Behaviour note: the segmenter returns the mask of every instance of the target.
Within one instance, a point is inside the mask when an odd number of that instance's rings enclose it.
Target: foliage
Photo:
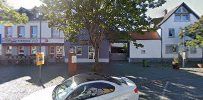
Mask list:
[[[188,46],[199,47],[203,47],[203,17],[201,17],[198,22],[194,23],[195,24],[189,25],[189,26],[185,28],[186,32],[186,36],[188,36],[192,38],[192,40],[187,41],[186,44]]]
[[[2,24],[10,22],[13,23],[26,23],[28,21],[28,17],[24,14],[20,14],[14,10],[9,7],[8,6],[4,0],[0,0],[0,13],[1,19],[2,21],[0,23]]]
[[[66,39],[70,41],[76,42],[77,40],[76,36],[79,34],[82,29],[86,29],[88,32],[90,42],[93,46],[95,49],[95,59],[97,63],[98,54],[97,54],[100,47],[101,43],[105,38],[111,40],[116,40],[121,39],[117,37],[130,39],[128,32],[135,32],[139,33],[143,31],[144,30],[149,30],[150,28],[150,23],[151,19],[145,14],[148,9],[158,7],[165,3],[165,0],[41,0],[44,4],[42,7],[46,15],[45,15],[49,20],[49,26],[52,27],[56,27],[60,30],[62,30],[65,34]]]

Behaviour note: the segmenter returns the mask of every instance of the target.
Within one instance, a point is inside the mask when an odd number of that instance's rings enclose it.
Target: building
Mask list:
[[[180,52],[182,48],[179,46],[177,45],[183,40],[179,38],[179,34],[181,30],[182,29],[189,25],[195,23],[197,20],[198,22],[199,17],[189,6],[184,3],[182,3],[182,4],[178,6],[169,12],[168,13],[166,12],[165,16],[164,16],[162,21],[157,25],[160,31],[161,31],[160,34],[162,39],[161,44],[162,48],[161,53],[161,58],[165,59],[172,58],[175,56],[177,56],[179,52]],[[201,48],[188,47],[186,50],[187,58],[192,59],[201,59],[202,57],[202,52]],[[186,37],[185,36],[185,40],[191,39],[192,38]]]
[[[36,52],[40,52],[40,45],[41,47],[41,51],[45,53],[45,57],[48,61],[53,62],[60,58],[61,60],[64,56],[64,36],[63,32],[57,30],[57,29],[48,27],[48,21],[43,19],[41,21],[39,17],[38,18],[38,14],[39,14],[35,8],[34,8],[30,10],[24,8],[20,8],[18,11],[18,12],[27,14],[27,15],[29,18],[29,22],[28,22],[25,24],[14,24],[16,25],[11,24],[3,25],[4,26],[0,29],[0,33],[2,33],[2,47],[1,54],[2,52],[2,57],[12,59],[17,59],[17,58],[19,55],[27,57],[29,57],[36,54]],[[41,38],[40,37],[40,31],[41,33]],[[40,26],[40,22],[41,24],[41,29]],[[40,39],[41,40],[41,44],[40,41]]]
[[[65,51],[68,51],[66,52],[65,53],[65,62],[66,62],[70,61],[68,59],[70,49],[71,51],[72,49],[74,53],[75,53],[77,58],[76,62],[79,63],[91,62],[95,62],[95,54],[94,49],[90,42],[89,41],[89,37],[86,31],[84,30],[83,29],[77,37],[77,41],[78,40],[76,43],[68,41],[65,42]],[[103,42],[101,44],[99,51],[99,62],[109,62],[109,52],[110,44],[108,40],[103,40]]]
[[[132,41],[130,42],[129,49],[129,62],[139,62],[143,60],[144,59],[152,61],[160,61],[161,55],[161,39],[158,33],[156,32],[145,32],[144,34],[132,33],[131,32],[131,37],[136,41]],[[144,47],[140,46],[142,47],[137,47],[135,44],[134,46],[134,42],[136,42],[138,44],[142,44],[143,46]]]

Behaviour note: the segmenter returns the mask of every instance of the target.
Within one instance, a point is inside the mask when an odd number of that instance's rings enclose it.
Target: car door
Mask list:
[[[82,100],[86,99],[91,100],[104,100],[104,98],[109,98],[107,97],[112,95],[108,95],[114,92],[115,91],[115,87],[112,85],[107,83],[101,82],[93,82],[95,83],[91,83],[82,85],[74,90],[67,98],[66,100]]]

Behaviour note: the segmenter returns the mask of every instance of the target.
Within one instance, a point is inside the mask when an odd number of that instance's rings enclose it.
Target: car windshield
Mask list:
[[[56,87],[53,92],[52,94],[53,100],[63,100],[68,96],[71,91],[71,89],[72,91],[75,86],[75,83],[70,79],[69,79],[65,81],[61,84],[57,86]]]

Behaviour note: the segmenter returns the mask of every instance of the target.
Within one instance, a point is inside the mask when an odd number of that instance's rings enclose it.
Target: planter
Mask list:
[[[172,62],[173,69],[179,69],[179,64],[175,62]]]
[[[203,64],[197,64],[198,68],[203,68]]]

